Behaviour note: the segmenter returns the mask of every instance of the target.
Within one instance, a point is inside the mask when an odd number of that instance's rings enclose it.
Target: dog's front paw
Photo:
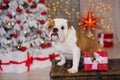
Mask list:
[[[69,71],[67,72],[72,73],[77,73],[78,71],[78,69],[71,68],[67,70]]]
[[[61,61],[57,63],[58,66],[62,66],[66,63],[63,61]]]

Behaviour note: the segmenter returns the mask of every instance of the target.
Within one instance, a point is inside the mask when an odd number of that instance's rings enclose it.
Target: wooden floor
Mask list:
[[[0,73],[0,80],[49,80],[49,75],[50,67],[43,69],[36,69],[32,70],[29,72],[25,72],[20,74],[10,73]],[[108,51],[109,58],[120,58],[120,44],[116,44],[116,45],[113,46],[115,47],[109,48],[103,49],[107,51]]]

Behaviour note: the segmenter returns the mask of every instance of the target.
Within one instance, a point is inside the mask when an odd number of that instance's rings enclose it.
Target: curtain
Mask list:
[[[116,40],[116,42],[119,42],[120,44],[120,0],[114,0],[113,7],[113,12],[114,12],[113,16],[115,29],[114,31]]]

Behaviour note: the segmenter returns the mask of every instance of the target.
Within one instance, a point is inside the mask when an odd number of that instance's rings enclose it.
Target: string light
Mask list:
[[[50,1],[46,1],[46,5],[48,6],[48,19],[59,18],[65,18],[72,21],[77,20],[72,24],[76,24],[74,25],[77,26],[79,21],[77,17],[78,16],[80,15],[80,11],[79,13],[80,10],[78,6],[79,6],[79,3],[78,2],[74,2],[73,0],[73,2],[70,0],[48,0]],[[75,5],[72,5],[73,4]]]
[[[112,18],[112,13],[113,15],[112,11],[113,12],[112,2],[113,4],[112,0],[88,0],[88,4],[87,2],[88,6],[86,7],[89,7],[95,14],[95,16],[101,16],[102,19],[101,20],[99,23],[99,24],[102,28],[104,31],[105,32],[112,32],[113,23]],[[86,13],[87,9],[84,8],[83,14],[88,14]],[[101,32],[101,30],[97,30],[100,32]]]
[[[46,1],[46,5],[48,6],[48,19],[56,18],[61,17],[67,18],[74,21],[75,20],[78,20],[78,21],[79,22],[75,21],[77,24],[78,25],[80,25],[80,23],[78,19],[77,16],[82,15],[79,13],[85,14],[85,16],[88,12],[88,9],[91,9],[92,10],[94,14],[93,16],[100,16],[101,18],[101,22],[100,20],[99,24],[105,32],[112,31],[113,24],[112,15],[113,9],[112,5],[113,1],[112,3],[113,0],[88,0],[87,4],[86,2],[87,6],[88,7],[84,7],[80,13],[80,9],[78,9],[80,5],[78,5],[80,4],[76,1],[73,6],[71,3],[73,1],[69,0],[48,0],[50,1]],[[75,15],[76,17],[74,18],[73,16]],[[101,32],[101,30],[97,30],[100,32]],[[71,7],[69,6],[70,4],[71,6]],[[110,25],[109,27],[107,26]]]
[[[24,31],[24,35],[25,34],[28,32]]]
[[[44,43],[43,39],[41,42],[42,43]]]

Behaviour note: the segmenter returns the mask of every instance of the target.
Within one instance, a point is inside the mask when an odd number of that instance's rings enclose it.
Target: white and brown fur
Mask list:
[[[63,31],[58,27],[64,26],[65,30],[64,28],[65,31],[61,32],[64,33],[65,36],[63,36],[63,39],[59,40],[60,39],[56,39],[59,41],[54,41],[54,40],[52,41],[53,45],[56,49],[57,50],[61,53],[61,61],[56,64],[60,66],[61,66],[65,64],[66,60],[66,57],[63,55],[66,54],[68,54],[68,56],[71,52],[72,56],[73,64],[72,63],[72,68],[68,69],[69,74],[70,73],[74,73],[78,72],[79,63],[81,55],[84,55],[82,54],[86,51],[94,51],[101,50],[101,47],[97,42],[86,36],[80,32],[76,30],[75,29],[68,20],[61,18],[56,18],[58,19],[54,19],[49,21],[48,22],[47,28],[49,36],[51,39],[51,34],[52,34],[54,29],[57,28],[59,29],[57,30]],[[60,34],[58,36],[62,34],[60,32]],[[63,52],[64,54],[62,54]]]

